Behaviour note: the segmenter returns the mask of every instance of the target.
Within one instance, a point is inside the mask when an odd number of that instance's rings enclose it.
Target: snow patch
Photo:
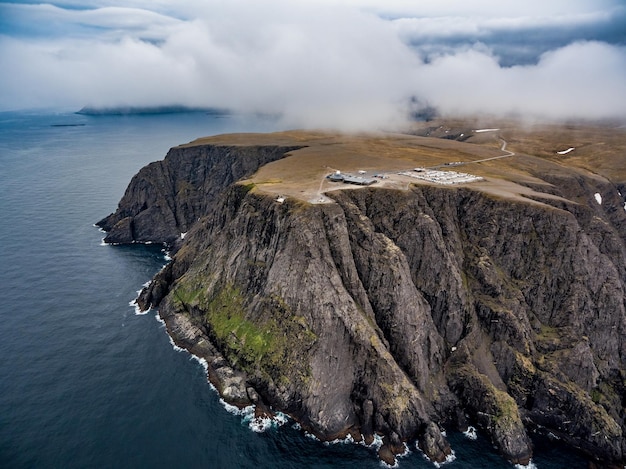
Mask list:
[[[571,147],[566,150],[560,151],[555,152],[560,155],[565,155],[576,149],[573,147]]]
[[[482,129],[474,130],[475,133],[491,132],[495,131],[499,131],[501,129],[497,128],[489,128],[487,129]]]
[[[600,193],[595,193],[594,196],[597,203],[601,205],[602,203],[602,197]]]

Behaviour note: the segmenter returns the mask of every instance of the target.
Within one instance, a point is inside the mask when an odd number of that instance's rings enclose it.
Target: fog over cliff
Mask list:
[[[154,1],[69,0],[42,4],[34,2],[0,3],[0,110],[47,107],[187,105],[220,107],[280,115],[286,126],[326,126],[361,128],[387,126],[402,122],[414,106],[432,105],[444,113],[470,114],[484,112],[504,115],[512,113],[553,118],[626,118],[626,7],[620,0],[534,1],[513,4],[488,0],[470,3],[454,0],[420,2],[356,0],[346,2],[266,0]]]

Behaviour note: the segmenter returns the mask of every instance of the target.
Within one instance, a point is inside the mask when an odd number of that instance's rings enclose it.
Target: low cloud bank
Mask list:
[[[0,107],[5,110],[34,107],[131,106],[183,105],[227,108],[243,112],[260,112],[281,115],[286,126],[358,129],[400,126],[411,112],[411,100],[435,107],[445,114],[515,114],[556,119],[587,118],[626,118],[626,48],[618,41],[597,40],[599,32],[544,52],[536,51],[536,59],[511,65],[499,55],[494,33],[486,43],[471,33],[472,21],[434,15],[415,18],[388,18],[372,8],[277,1],[262,3],[242,0],[189,3],[183,10],[163,0],[152,11],[140,3],[129,9],[112,6],[77,11],[48,5],[2,5],[0,11],[5,20],[0,24]],[[576,15],[586,26],[613,24],[624,11],[614,9],[603,15],[594,11]],[[501,32],[506,29],[506,17],[489,20]],[[531,21],[525,18],[513,22],[519,29]],[[484,24],[473,23],[479,32],[486,30]],[[447,33],[440,25],[449,25]]]

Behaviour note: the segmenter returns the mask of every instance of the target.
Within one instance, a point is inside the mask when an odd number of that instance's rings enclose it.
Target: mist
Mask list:
[[[227,108],[237,112],[267,113],[279,116],[286,127],[316,127],[350,129],[394,128],[403,125],[418,105],[435,107],[442,115],[519,115],[553,119],[626,119],[626,8],[616,1],[532,2],[514,6],[485,0],[469,8],[465,1],[407,2],[350,1],[341,6],[326,1],[256,1],[249,0],[177,2],[162,0],[154,2],[88,2],[55,4],[0,4],[0,110],[36,108],[63,108],[178,105]]]

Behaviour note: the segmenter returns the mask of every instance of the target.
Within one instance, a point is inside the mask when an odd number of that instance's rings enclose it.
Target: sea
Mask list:
[[[173,346],[155,311],[138,315],[132,303],[138,291],[169,260],[160,245],[111,246],[102,244],[103,233],[93,224],[115,210],[132,176],[147,163],[164,158],[169,148],[206,135],[236,132],[261,132],[278,130],[278,123],[270,116],[222,115],[202,112],[144,115],[83,115],[68,111],[0,112],[0,468],[383,468],[376,455],[376,448],[350,442],[321,443],[303,432],[289,417],[278,423],[258,425],[247,412],[238,412],[224,404],[207,380],[202,363]],[[476,440],[448,429],[447,435],[454,450],[454,459],[443,466],[451,468],[510,468],[479,430]],[[532,468],[587,468],[585,459],[563,447],[558,440],[536,436]],[[429,468],[436,467],[412,444],[396,466],[403,468]]]

